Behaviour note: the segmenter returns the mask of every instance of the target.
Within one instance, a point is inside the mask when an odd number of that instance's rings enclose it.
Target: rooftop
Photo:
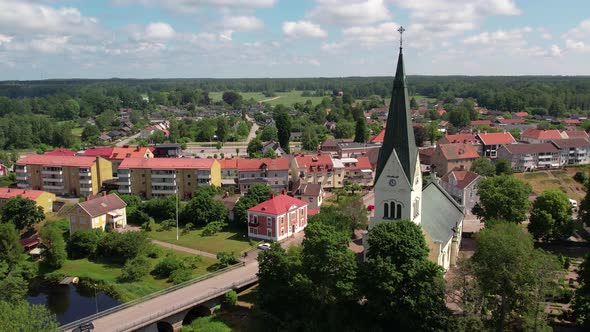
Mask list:
[[[583,138],[569,138],[571,139],[567,139],[553,140],[552,142],[556,147],[560,149],[563,148],[573,148],[586,147],[590,147],[590,142],[587,140]]]
[[[474,159],[479,158],[479,154],[477,150],[473,145],[466,143],[455,143],[453,144],[441,144],[437,147],[441,152],[445,158],[447,160],[470,159]]]
[[[287,195],[281,194],[283,195],[278,195],[249,209],[248,208],[248,212],[258,212],[277,215],[285,213],[294,208],[302,207],[307,205],[307,203],[303,201]]]
[[[37,165],[55,167],[63,167],[67,166],[76,167],[91,167],[96,161],[96,157],[75,156],[47,155],[31,154],[17,161],[16,165]]]
[[[23,198],[25,198],[33,200],[37,199],[41,194],[45,193],[45,191],[35,190],[26,190],[14,188],[10,188],[0,187],[0,199],[9,199],[15,197],[20,196]]]
[[[319,171],[318,166],[329,168],[333,167],[332,157],[327,154],[311,155],[299,155],[294,156],[295,161],[300,169],[305,168],[308,172]],[[314,168],[312,171],[312,166]]]
[[[448,183],[450,183],[450,180],[453,179],[456,181],[456,187],[461,188],[459,189],[464,189],[480,177],[477,173],[471,171],[460,169],[453,169],[442,177],[441,181]]]
[[[497,133],[480,133],[477,135],[484,145],[492,145],[509,144],[516,143],[516,141],[512,135],[508,132],[501,132]]]
[[[528,128],[521,133],[521,138],[541,139],[543,140],[560,139],[564,138],[560,132],[559,130],[540,130],[532,128]]]
[[[76,154],[77,153],[73,151],[65,148],[61,148],[51,151],[45,152],[44,155],[48,155],[67,156],[75,156]]]
[[[158,169],[162,170],[183,169],[210,169],[216,160],[212,159],[203,159],[181,158],[127,158],[122,161],[118,169]]]
[[[264,164],[268,170],[289,170],[289,159],[286,157],[282,157],[280,158],[270,158],[248,159],[241,158],[237,160],[238,171],[260,170]]]
[[[125,208],[127,206],[126,203],[115,194],[110,194],[108,195],[100,196],[96,198],[83,202],[78,203],[78,206],[83,209],[86,213],[92,217],[100,216],[109,212],[113,210]]]
[[[439,145],[440,144],[457,143],[479,143],[475,135],[476,134],[468,133],[466,134],[457,134],[447,135],[438,140]]]
[[[511,144],[504,146],[510,153],[515,154],[541,153],[557,153],[558,149],[554,145],[550,143],[539,143],[535,144]]]

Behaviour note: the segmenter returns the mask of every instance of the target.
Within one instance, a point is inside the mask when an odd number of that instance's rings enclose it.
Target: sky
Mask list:
[[[407,75],[590,75],[590,1],[586,0],[229,0],[0,0],[0,80],[17,80],[63,78],[210,78],[385,76],[394,74],[399,44],[398,26],[404,25],[404,54]]]

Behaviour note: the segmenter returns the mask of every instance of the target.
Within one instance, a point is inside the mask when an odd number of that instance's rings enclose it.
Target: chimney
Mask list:
[[[270,199],[274,199],[275,195],[273,191],[271,194],[271,195]]]
[[[286,193],[285,189],[283,188],[281,191],[281,195],[285,195]]]

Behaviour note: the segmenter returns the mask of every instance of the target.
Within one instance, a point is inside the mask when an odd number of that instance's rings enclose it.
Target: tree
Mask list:
[[[159,221],[169,219],[174,219],[176,212],[176,200],[175,196],[170,196],[163,198],[153,198],[147,201],[142,204],[142,210],[155,219]]]
[[[271,189],[269,186],[261,184],[255,184],[250,187],[247,193],[238,200],[234,206],[234,210],[235,220],[243,223],[247,222],[247,215],[246,211],[250,208],[269,199],[271,195]]]
[[[89,230],[80,230],[73,233],[70,237],[67,244],[67,250],[71,258],[82,258],[92,256],[96,253],[98,246],[104,235],[103,229],[91,229]]]
[[[542,239],[546,240],[553,239],[558,239],[571,233],[573,226],[571,215],[572,210],[572,206],[567,195],[560,190],[546,190],[535,199],[531,213],[528,229],[535,239]]]
[[[235,256],[234,252],[228,252],[220,251],[222,252],[218,252],[216,256],[219,262],[219,264],[225,267],[238,263],[238,261],[236,257]]]
[[[36,224],[44,219],[45,217],[42,207],[37,206],[35,201],[17,196],[6,201],[5,205],[2,207],[1,212],[2,216],[1,221],[5,223],[12,222],[18,230],[24,230]]]
[[[108,232],[102,239],[96,251],[98,256],[123,263],[142,254],[148,253],[153,246],[147,237],[146,232],[128,232],[124,233],[112,232]]]
[[[96,126],[92,125],[86,125],[83,130],[81,136],[82,141],[87,142],[92,142],[97,139],[100,135],[100,131]]]
[[[534,323],[539,324],[540,311],[544,309],[540,304],[551,289],[552,282],[558,279],[558,264],[552,256],[534,248],[532,238],[514,223],[498,222],[493,225],[482,230],[476,240],[476,247],[472,260],[473,273],[482,292],[485,303],[485,308],[491,312],[491,323],[497,331],[504,331],[512,319],[533,315]],[[513,310],[515,314],[510,314]]]
[[[217,128],[216,130],[217,140],[224,143],[227,139],[230,129],[229,125],[226,118],[224,117],[219,117],[217,120]]]
[[[23,301],[13,304],[2,301],[0,301],[0,320],[2,323],[2,329],[6,331],[34,332],[41,331],[57,331],[59,326],[55,316],[44,305],[36,305]]]
[[[416,144],[418,147],[422,147],[424,145],[424,141],[426,137],[426,131],[423,126],[418,125],[414,125],[416,126],[413,126],[414,136]]]
[[[354,136],[355,132],[355,126],[352,122],[348,121],[341,120],[336,124],[336,128],[334,132],[334,137],[337,138],[351,138]]]
[[[312,127],[306,127],[303,132],[302,135],[302,148],[305,150],[312,151],[316,150],[319,144],[319,139],[318,141],[317,135],[315,131]]]
[[[463,107],[459,107],[455,108],[449,112],[449,122],[456,128],[463,128],[468,126],[470,119],[469,112]]]
[[[224,302],[227,306],[231,308],[236,306],[238,300],[238,296],[236,292],[233,290],[229,290],[231,291],[226,292],[224,296]]]
[[[150,271],[151,265],[150,261],[144,256],[138,256],[134,258],[127,261],[124,265],[121,271],[121,275],[119,276],[119,280],[125,282],[130,282],[139,281],[143,279],[148,273]]]
[[[222,96],[222,100],[226,103],[232,106],[237,105],[242,100],[242,96],[238,93],[233,91],[225,91]]]
[[[278,132],[276,127],[274,126],[267,126],[261,131],[259,136],[262,141],[274,141],[278,140]]]
[[[23,248],[19,241],[20,239],[18,231],[15,228],[14,224],[10,223],[5,224],[0,224],[0,262],[6,262],[9,267],[15,266],[17,264],[22,260],[23,252]]]
[[[257,156],[262,153],[263,144],[261,140],[257,137],[254,137],[248,144],[247,149],[248,157],[253,158]]]
[[[361,117],[356,120],[355,129],[355,135],[354,140],[355,142],[364,143],[367,141],[367,130],[366,121],[364,117]]]
[[[41,228],[40,234],[41,242],[45,250],[42,253],[44,259],[43,263],[51,268],[58,269],[63,265],[67,258],[66,245],[63,234],[59,228],[51,224],[47,224]]]
[[[509,160],[505,158],[499,158],[496,162],[495,169],[496,175],[508,175],[512,174],[513,171],[511,165],[510,160]]]
[[[426,134],[431,144],[435,143],[442,135],[439,130],[438,122],[434,121],[433,121],[428,124],[424,126]]]
[[[205,192],[197,191],[195,195],[182,210],[180,214],[180,219],[184,224],[191,223],[194,225],[204,225],[218,221],[224,221],[227,219],[228,213],[227,209],[223,203],[219,200],[217,200],[211,195]]]
[[[589,224],[590,226],[590,182],[585,183],[586,190],[586,194],[584,198],[580,203],[579,208],[578,215],[578,219],[588,226]]]
[[[280,145],[287,154],[290,153],[289,148],[290,150],[289,143],[291,131],[291,119],[287,111],[282,107],[277,106],[274,115],[275,125],[277,129],[278,139]]]
[[[424,331],[443,330],[447,329],[449,312],[445,304],[444,283],[442,269],[437,265],[428,260],[428,249],[421,228],[409,220],[384,221],[373,228],[369,234],[368,242],[369,246],[367,255],[368,261],[364,267],[362,277],[361,290],[367,300],[368,329],[396,330],[409,331]]]
[[[472,162],[471,168],[470,170],[482,176],[492,176],[496,174],[496,168],[491,162],[488,158],[483,157],[479,157]]]
[[[519,223],[525,220],[530,204],[528,199],[531,193],[532,189],[530,185],[522,181],[507,175],[501,175],[483,179],[478,186],[478,192],[481,200],[473,207],[473,212],[486,223],[495,220],[503,220],[515,223]]]
[[[415,97],[412,97],[410,100],[410,108],[413,109],[417,109],[418,107],[417,101],[416,101]]]

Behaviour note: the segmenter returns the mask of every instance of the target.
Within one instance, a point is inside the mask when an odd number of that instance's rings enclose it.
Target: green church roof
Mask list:
[[[412,185],[418,157],[418,150],[415,141],[411,119],[409,101],[403,59],[403,52],[401,46],[397,66],[396,73],[393,84],[392,96],[386,126],[383,144],[380,150],[377,164],[377,168],[375,181],[377,181],[393,151],[395,151],[399,159],[410,184]]]

